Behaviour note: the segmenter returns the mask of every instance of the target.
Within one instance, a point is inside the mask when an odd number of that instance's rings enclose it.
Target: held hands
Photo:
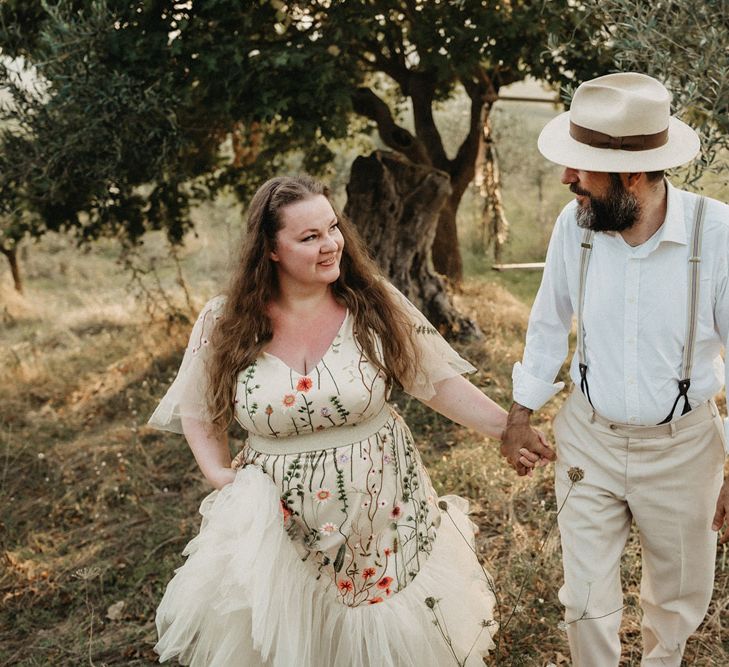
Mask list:
[[[543,466],[556,459],[556,454],[547,442],[544,434],[531,426],[529,422],[531,410],[514,402],[508,416],[506,427],[502,435],[501,453],[515,470],[519,476],[532,475],[535,466]]]
[[[718,541],[723,544],[729,541],[729,478],[725,479],[720,491],[716,506],[716,511],[712,523],[712,530],[719,532],[725,524],[726,528]]]

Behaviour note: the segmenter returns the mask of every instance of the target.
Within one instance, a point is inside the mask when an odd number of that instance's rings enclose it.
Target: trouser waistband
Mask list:
[[[615,434],[626,437],[643,438],[653,438],[673,436],[678,432],[714,418],[719,414],[718,409],[713,400],[707,401],[695,407],[689,412],[666,424],[650,425],[639,425],[627,424],[610,420],[596,412],[578,387],[574,387],[568,401],[572,402],[573,406],[578,413],[586,418],[589,422],[598,424],[605,427]]]

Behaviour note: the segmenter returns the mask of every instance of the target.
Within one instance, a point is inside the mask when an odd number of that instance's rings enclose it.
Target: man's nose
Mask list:
[[[569,167],[565,167],[562,173],[561,178],[561,182],[565,185],[578,182],[579,179],[577,174],[577,170]]]

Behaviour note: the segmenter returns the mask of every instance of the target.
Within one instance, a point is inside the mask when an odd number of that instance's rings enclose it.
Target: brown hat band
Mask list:
[[[668,128],[660,132],[652,134],[616,137],[580,126],[570,121],[570,136],[577,141],[598,148],[603,148],[636,151],[648,150],[660,147],[666,144],[668,140]]]

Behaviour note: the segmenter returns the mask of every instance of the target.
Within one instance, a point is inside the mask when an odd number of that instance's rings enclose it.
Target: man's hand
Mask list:
[[[719,531],[726,522],[727,526],[720,538],[719,542],[723,544],[729,541],[729,478],[725,479],[720,491],[716,506],[716,510],[712,524],[712,530]]]
[[[501,448],[501,453],[515,470],[519,476],[531,475],[535,465],[544,465],[556,459],[556,455],[554,451],[548,444],[543,434],[531,426],[529,422],[532,411],[517,403],[513,403],[507,419],[507,425],[502,435]]]

